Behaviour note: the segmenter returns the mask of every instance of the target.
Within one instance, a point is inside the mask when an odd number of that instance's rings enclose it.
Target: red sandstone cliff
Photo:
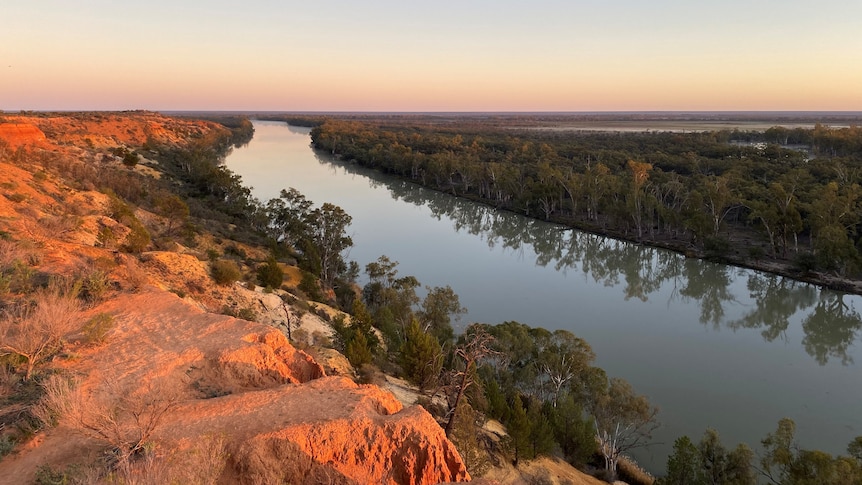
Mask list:
[[[160,422],[151,439],[162,450],[180,450],[211,435],[225,436],[230,459],[218,480],[222,483],[359,483],[424,484],[470,480],[459,455],[434,419],[419,405],[404,409],[392,394],[375,386],[357,385],[345,377],[325,377],[322,368],[306,354],[293,348],[279,331],[267,326],[201,311],[168,292],[153,289],[123,295],[92,310],[112,314],[116,325],[105,345],[77,349],[75,360],[56,362],[58,369],[83,377],[79,385],[90,399],[97,399],[107,387],[129,395],[143,395],[157,383],[172,382],[171,391],[179,394],[178,403]],[[83,456],[95,454],[104,444],[81,433],[73,424],[62,420],[58,427],[47,432],[25,450],[0,462],[0,483],[25,483],[32,478],[38,465],[80,463]]]

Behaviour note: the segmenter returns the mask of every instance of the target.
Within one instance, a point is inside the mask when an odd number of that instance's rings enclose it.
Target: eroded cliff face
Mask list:
[[[151,392],[175,393],[177,402],[159,422],[151,438],[161,451],[175,452],[209,436],[225,437],[229,459],[219,479],[223,483],[354,483],[427,484],[466,481],[470,478],[458,453],[434,419],[419,405],[404,409],[391,393],[373,385],[358,385],[344,377],[328,377],[314,359],[292,347],[280,331],[264,325],[205,312],[166,291],[149,289],[115,298],[89,311],[113,315],[115,325],[105,345],[75,349],[76,359],[55,362],[57,369],[81,377],[78,385],[86,397],[107,411],[112,405],[104,396],[149,396]],[[41,436],[36,444],[0,462],[0,476],[32,478],[38,466],[47,463],[59,466],[81,462],[82,457],[94,454],[106,444],[79,430],[74,422],[61,420],[60,425]]]
[[[157,250],[138,255],[119,253],[98,240],[105,227],[120,239],[129,229],[109,214],[107,196],[97,191],[78,189],[46,170],[36,177],[41,159],[0,149],[0,256],[4,265],[20,261],[35,273],[72,277],[84,273],[105,275],[105,295],[77,318],[82,325],[94,316],[109,315],[112,323],[102,342],[90,342],[82,333],[67,335],[67,348],[43,366],[45,374],[55,373],[75,381],[75,412],[61,416],[57,426],[40,432],[0,461],[0,483],[31,483],[39,466],[48,465],[59,471],[69,465],[104,464],[104,457],[117,440],[110,433],[127,438],[145,429],[162,474],[179,470],[197,474],[218,470],[212,481],[219,483],[429,483],[466,481],[470,478],[458,453],[433,418],[420,406],[403,407],[392,394],[375,386],[359,385],[345,377],[329,376],[313,358],[291,346],[282,331],[275,327],[217,314],[228,300],[255,307],[261,320],[276,324],[282,310],[279,297],[257,293],[238,284],[221,288],[213,283],[204,252],[211,239],[202,241],[196,252]],[[20,117],[5,117],[0,133],[6,147],[24,147],[34,153],[73,158],[76,162],[120,165],[120,161],[104,155],[110,147],[139,145],[149,140],[181,143],[185,137],[206,137],[225,128],[210,123],[173,119],[150,113]],[[158,216],[138,209],[136,214],[152,232],[166,225]],[[209,443],[218,441],[225,450],[204,460]]]
[[[37,127],[30,123],[13,123],[0,123],[0,140],[4,141],[12,148],[16,148],[26,145],[38,145],[46,142],[46,135]]]

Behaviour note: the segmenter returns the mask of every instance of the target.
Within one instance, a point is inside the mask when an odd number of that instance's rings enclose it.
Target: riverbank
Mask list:
[[[377,172],[383,175],[396,178],[439,193],[476,203],[536,220],[558,224],[566,228],[630,243],[672,251],[686,257],[769,273],[840,292],[862,295],[862,280],[852,279],[825,272],[801,269],[796,261],[786,258],[769,257],[762,242],[756,241],[753,228],[747,231],[737,228],[723,241],[727,247],[720,250],[709,250],[695,246],[688,240],[675,239],[667,237],[653,237],[648,234],[639,238],[633,237],[625,231],[614,230],[611,227],[564,219],[559,217],[541,218],[513,209],[500,207],[492,202],[471,194],[461,195],[444,190],[440,190],[429,184],[423,184],[417,180],[391,173],[384,172],[368,166],[355,159],[346,159],[339,154],[325,153],[344,163],[354,164]],[[751,254],[760,254],[753,258]]]

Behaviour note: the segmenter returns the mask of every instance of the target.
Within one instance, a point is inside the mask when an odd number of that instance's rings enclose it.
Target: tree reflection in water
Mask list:
[[[485,241],[490,248],[501,247],[523,255],[528,247],[535,255],[537,265],[566,273],[579,268],[584,277],[604,286],[622,286],[624,300],[636,299],[645,302],[667,283],[672,284],[671,298],[697,302],[700,308],[700,322],[718,329],[723,325],[731,329],[760,329],[764,341],[787,340],[787,330],[797,313],[802,318],[803,347],[821,366],[836,358],[845,366],[854,363],[848,350],[859,337],[862,320],[858,311],[846,303],[842,294],[787,278],[684,257],[676,253],[574,230],[498,210],[492,207],[429,190],[413,183],[386,176],[372,170],[335,160],[326,155],[315,152],[320,163],[367,177],[372,188],[388,188],[393,199],[427,207],[435,219],[452,221],[455,232],[464,231]],[[726,321],[725,304],[738,301],[730,288],[735,272],[748,274],[747,289],[754,304],[752,309],[740,318]]]

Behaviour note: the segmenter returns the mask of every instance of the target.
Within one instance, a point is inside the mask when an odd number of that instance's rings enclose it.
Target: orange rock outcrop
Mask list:
[[[46,136],[37,126],[27,123],[0,123],[0,139],[6,142],[12,149],[25,145],[34,145],[46,142]]]
[[[85,376],[79,385],[93,396],[108,385],[128,395],[140,395],[161,381],[175,383],[182,398],[160,424],[152,438],[163,449],[176,449],[207,436],[217,435],[226,437],[231,459],[219,482],[224,483],[266,483],[423,484],[466,481],[471,479],[457,451],[431,415],[418,405],[404,409],[392,394],[376,386],[356,384],[346,377],[327,377],[313,358],[291,346],[282,333],[270,327],[226,316],[207,313],[166,291],[150,289],[138,293],[120,295],[91,311],[113,315],[115,326],[105,345],[77,348],[78,358],[58,365],[70,374]],[[0,462],[0,476],[32,477],[36,467],[46,462],[73,463],[81,458],[81,450],[98,448],[99,444],[63,424],[47,433],[38,445]]]

